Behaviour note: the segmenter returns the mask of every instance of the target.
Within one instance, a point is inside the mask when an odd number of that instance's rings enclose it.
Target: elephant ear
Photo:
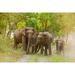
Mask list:
[[[23,29],[19,32],[24,36],[25,36],[25,29]]]

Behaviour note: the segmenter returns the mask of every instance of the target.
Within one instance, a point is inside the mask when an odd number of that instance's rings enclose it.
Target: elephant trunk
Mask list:
[[[31,39],[31,35],[29,35],[28,38],[28,42],[27,49],[27,53],[29,53],[30,43]]]

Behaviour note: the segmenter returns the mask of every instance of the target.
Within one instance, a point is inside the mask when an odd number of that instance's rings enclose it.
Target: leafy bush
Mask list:
[[[26,22],[25,21],[21,21],[17,23],[17,29],[20,29],[25,27],[26,26]]]

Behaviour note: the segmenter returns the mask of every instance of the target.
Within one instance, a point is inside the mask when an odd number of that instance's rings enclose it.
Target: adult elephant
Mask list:
[[[22,42],[23,48],[26,52],[28,55],[30,46],[31,39],[34,33],[35,33],[35,29],[32,27],[26,27],[26,28],[18,30],[15,31],[14,36],[14,47],[17,48],[17,46],[20,42],[21,44]]]
[[[31,42],[32,38],[35,33],[35,29],[32,27],[27,27],[25,30],[25,34],[26,35],[22,36],[22,42],[24,50],[26,50],[26,54],[30,53]]]
[[[25,28],[23,29],[19,29],[15,30],[14,35],[14,48],[18,48],[17,47],[19,43],[22,43],[22,36],[24,36],[25,32]]]
[[[34,54],[36,53],[37,49],[37,41],[38,33],[40,32],[35,32],[33,36],[32,35],[31,44],[31,53]]]
[[[45,55],[48,55],[48,52],[50,56],[52,54],[51,47],[51,46],[53,39],[52,33],[51,35],[49,32],[39,32],[38,36],[37,36],[36,49],[37,51],[36,52],[40,50],[41,50],[41,54],[43,54],[43,51]],[[45,49],[44,50],[44,48],[45,48]]]

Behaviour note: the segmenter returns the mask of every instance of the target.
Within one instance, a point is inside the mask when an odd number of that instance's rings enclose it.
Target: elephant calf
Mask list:
[[[56,40],[56,47],[57,53],[65,52],[64,51],[64,40],[59,38],[59,39]]]

